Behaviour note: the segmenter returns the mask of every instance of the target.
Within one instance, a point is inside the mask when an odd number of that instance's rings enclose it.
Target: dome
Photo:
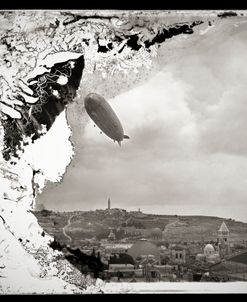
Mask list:
[[[213,246],[214,245],[208,244],[204,247],[204,254],[211,254],[215,252],[215,250]]]
[[[153,255],[157,258],[159,258],[159,251],[156,245],[150,242],[142,240],[141,240],[139,241],[138,241],[129,249],[127,253],[135,259],[143,255]]]

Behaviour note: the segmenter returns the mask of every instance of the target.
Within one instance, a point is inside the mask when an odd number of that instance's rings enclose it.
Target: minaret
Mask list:
[[[230,232],[226,225],[224,221],[223,221],[218,232],[219,247],[220,255],[223,257],[229,254],[230,252]]]
[[[108,199],[108,210],[110,210],[111,205],[110,196]]]

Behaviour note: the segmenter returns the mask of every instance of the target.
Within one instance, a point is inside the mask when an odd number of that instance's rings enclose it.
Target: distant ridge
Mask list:
[[[210,215],[193,214],[189,215],[171,214],[146,213],[141,211],[135,210],[136,211],[132,210],[129,211],[125,209],[121,208],[112,208],[108,209],[104,209],[86,210],[63,211],[56,211],[48,209],[37,210],[33,210],[33,213],[39,213],[43,211],[49,213],[54,213],[64,215],[84,214],[84,213],[103,212],[108,213],[110,209],[111,213],[116,212],[125,212],[131,215],[135,213],[139,214],[140,213],[147,216],[162,217],[167,217],[188,218],[204,218],[221,219],[223,223],[223,221],[233,221],[243,223],[247,225],[247,221],[246,223],[242,221],[234,219],[235,218],[228,218]]]
[[[214,216],[192,215],[171,215],[149,214],[138,211],[131,211],[129,212],[124,209],[114,208],[109,209],[99,209],[90,211],[57,212],[45,210],[34,212],[41,226],[50,234],[60,238],[64,238],[62,230],[68,223],[69,219],[71,220],[69,226],[66,227],[66,233],[73,238],[83,238],[92,237],[110,229],[123,229],[127,227],[133,227],[139,229],[145,229],[160,228],[163,233],[164,240],[173,241],[205,241],[216,240],[218,237],[218,232],[224,221],[230,233],[231,242],[243,241],[247,240],[247,223],[228,218],[223,218]]]

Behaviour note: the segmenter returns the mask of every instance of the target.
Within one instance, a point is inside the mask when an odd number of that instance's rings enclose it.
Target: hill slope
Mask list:
[[[137,212],[128,212],[122,209],[111,209],[110,211],[106,210],[100,210],[85,212],[80,211],[76,212],[56,212],[48,211],[34,212],[40,224],[48,233],[65,242],[69,240],[63,233],[63,229],[66,229],[66,233],[74,240],[81,240],[94,237],[103,232],[109,232],[109,228],[123,228],[133,226],[140,229],[151,229],[157,227],[163,231],[163,239],[169,241],[183,241],[206,240],[216,240],[218,231],[223,220],[225,221],[230,231],[231,242],[235,242],[247,241],[247,223],[218,217],[206,216],[189,216],[167,215],[161,215],[145,214]]]

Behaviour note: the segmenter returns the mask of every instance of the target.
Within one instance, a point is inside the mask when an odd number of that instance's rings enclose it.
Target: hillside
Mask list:
[[[119,229],[133,226],[138,229],[150,229],[158,227],[163,231],[164,240],[175,242],[180,241],[194,241],[203,240],[208,241],[216,239],[218,230],[223,220],[225,221],[230,231],[231,242],[239,242],[247,240],[247,223],[218,217],[206,216],[190,216],[168,215],[160,215],[146,214],[138,212],[128,212],[123,209],[106,210],[67,212],[56,212],[48,211],[34,212],[40,224],[49,234],[56,236],[56,238],[64,242],[68,241],[63,232],[63,228],[66,227],[66,233],[75,241],[80,241],[104,234],[109,234],[109,228]],[[70,223],[68,224],[69,219]]]

